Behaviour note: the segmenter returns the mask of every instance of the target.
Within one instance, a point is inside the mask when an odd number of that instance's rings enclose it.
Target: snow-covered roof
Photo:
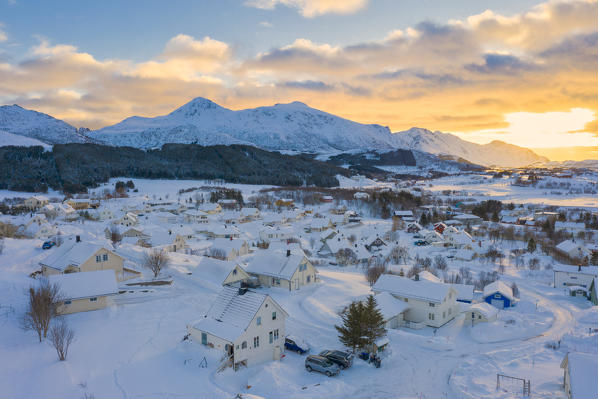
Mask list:
[[[585,230],[586,227],[584,223],[570,222],[564,222],[558,221],[556,222],[555,223],[555,230],[571,230],[569,229],[578,230]]]
[[[300,264],[304,261],[305,255],[296,251],[291,251],[291,255],[287,256],[285,251],[269,250],[265,250],[261,251],[258,251],[254,257],[245,268],[248,273],[266,275],[268,276],[290,280],[292,276]]]
[[[371,289],[376,292],[386,292],[403,297],[416,299],[438,303],[441,303],[447,296],[452,287],[448,284],[425,281],[415,281],[405,277],[387,274],[382,274]]]
[[[467,301],[471,302],[473,299],[474,286],[473,285],[461,284],[451,284],[453,288],[457,291],[457,300]]]
[[[498,309],[495,307],[485,302],[481,302],[471,305],[469,308],[470,311],[475,311],[481,314],[487,318],[490,319],[490,318],[494,318],[498,313]]]
[[[247,241],[240,239],[235,239],[215,238],[212,248],[218,248],[223,250],[227,253],[233,249],[238,252],[243,246]]]
[[[441,282],[441,280],[437,277],[428,271],[426,270],[424,270],[418,273],[418,275],[420,280],[424,280],[434,282]]]
[[[596,370],[598,370],[598,356],[594,354],[574,352],[567,353],[567,367],[569,371],[571,395],[571,399],[593,399],[597,397],[598,393],[598,380],[596,377]]]
[[[481,220],[481,218],[475,215],[471,214],[459,214],[454,216],[453,215],[453,219],[460,220],[466,220],[464,221],[471,220]]]
[[[247,291],[240,290],[232,287],[224,287],[212,305],[205,317],[194,325],[195,328],[207,332],[231,342],[238,338],[249,325],[268,296],[268,295],[247,290]]]
[[[118,289],[115,272],[112,270],[102,270],[98,271],[84,272],[53,275],[48,277],[48,281],[52,284],[57,284],[60,288],[60,295],[65,299],[77,299],[94,297],[110,295],[114,295],[118,293]]]
[[[46,266],[60,271],[64,271],[70,265],[78,266],[86,261],[98,251],[103,248],[110,250],[103,245],[86,242],[74,242],[70,243],[65,243],[59,247],[51,249],[51,253],[40,261],[40,265]]]
[[[485,286],[483,292],[483,296],[486,297],[498,292],[507,297],[508,299],[513,300],[514,298],[513,292],[511,288],[506,284],[500,280],[497,280]]]
[[[394,297],[388,292],[382,292],[374,296],[379,310],[386,321],[406,311],[410,307],[406,302],[399,300]]]
[[[394,212],[394,216],[401,217],[413,217],[413,212],[410,210],[395,210]]]
[[[598,266],[581,266],[581,269],[579,266],[569,265],[557,264],[553,267],[553,271],[558,272],[574,273],[591,275],[598,276]]]
[[[588,252],[588,251],[582,243],[573,241],[574,240],[567,240],[560,243],[556,246],[557,249],[563,252],[569,253],[573,252],[578,251],[580,255],[582,255]]]

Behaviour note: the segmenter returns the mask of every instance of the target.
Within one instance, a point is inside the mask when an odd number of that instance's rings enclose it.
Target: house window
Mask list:
[[[478,315],[478,319],[481,319],[482,318],[481,315]]]
[[[96,262],[101,262],[101,255],[96,255]]]
[[[431,307],[435,307],[435,304],[433,303],[429,303],[430,308]]]
[[[237,269],[234,269],[233,271],[233,275],[236,275],[237,273]]]
[[[306,280],[308,284],[309,282],[310,284],[311,278],[311,276],[308,275]]]
[[[273,342],[273,331],[270,331],[269,334],[269,343],[272,344]]]
[[[496,293],[495,295],[494,293],[494,298],[499,298],[502,296],[498,293]]]
[[[428,318],[429,316],[429,320],[434,320],[434,315],[435,317],[434,313],[429,313]]]
[[[243,341],[241,345],[241,349],[246,349],[247,347],[247,342],[245,341]]]
[[[108,254],[103,254],[102,256],[102,260],[105,261],[109,260],[108,259]]]
[[[276,320],[277,316],[276,312],[272,312],[272,320]]]
[[[273,331],[274,335],[274,340],[278,340],[279,336],[279,330],[277,329]]]
[[[67,300],[64,302],[65,305],[69,305],[73,302],[71,300]]]
[[[254,338],[254,345],[253,343],[254,348],[260,347],[259,346],[259,336],[255,337]]]
[[[261,317],[257,317],[256,323],[258,326],[261,325]]]
[[[96,302],[98,298],[97,297],[93,297],[89,299],[91,303],[92,302]]]
[[[447,312],[443,311],[443,319],[446,318],[446,313]]]

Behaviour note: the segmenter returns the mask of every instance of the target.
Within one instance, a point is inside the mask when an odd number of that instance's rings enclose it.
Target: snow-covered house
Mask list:
[[[381,313],[384,319],[386,329],[396,329],[403,325],[404,321],[404,313],[408,310],[409,306],[407,303],[396,298],[387,292],[381,292],[375,296],[377,307]]]
[[[192,338],[209,347],[218,349],[224,352],[225,358],[224,365],[233,366],[235,370],[242,366],[248,367],[273,360],[279,360],[284,349],[286,311],[268,295],[240,288],[224,287],[205,316],[197,322],[187,326],[187,330]]]
[[[113,211],[110,207],[104,206],[99,210],[98,215],[99,220],[104,221],[111,220],[115,218],[115,215]]]
[[[499,309],[507,308],[514,306],[515,302],[515,298],[513,294],[513,290],[506,284],[499,280],[497,280],[485,286],[483,292],[483,298],[485,302],[492,305]]]
[[[234,238],[239,238],[241,233],[237,227],[229,225],[215,224],[209,224],[204,228],[202,227],[200,232],[203,232],[207,238],[213,239],[218,238],[225,238],[229,239],[231,238],[236,239]]]
[[[199,210],[188,210],[184,212],[183,213],[183,219],[185,223],[209,223],[209,220],[208,215],[206,212]]]
[[[554,286],[555,288],[571,286],[580,286],[588,289],[594,278],[598,277],[598,266],[578,266],[557,264],[553,267],[554,279]]]
[[[367,200],[370,198],[369,194],[365,192],[356,192],[353,197],[355,198],[353,199],[358,199]]]
[[[27,222],[26,226],[28,227],[32,225],[33,224],[37,224],[39,227],[43,224],[48,223],[48,221],[45,214],[43,213],[37,213]]]
[[[288,226],[284,226],[274,227],[266,226],[259,231],[259,236],[260,240],[264,242],[279,241],[285,241],[290,239],[295,236],[295,231],[292,227]]]
[[[225,260],[230,261],[234,260],[240,256],[247,255],[249,252],[249,247],[246,241],[241,239],[232,239],[216,238],[213,243],[212,248],[215,249],[219,249],[224,252]]]
[[[211,215],[221,213],[222,209],[221,205],[217,203],[203,203],[205,204],[201,204],[198,208],[199,210]]]
[[[248,207],[246,207],[241,209],[240,214],[240,220],[238,220],[242,223],[245,223],[253,221],[259,219],[260,215],[260,212],[258,208]]]
[[[150,238],[143,240],[147,245],[156,248],[164,249],[169,252],[185,252],[187,240],[185,236],[171,229],[166,229],[156,226],[144,230],[144,234],[150,235]]]
[[[352,248],[352,245],[347,239],[339,237],[335,237],[324,241],[317,253],[321,256],[333,256],[337,254],[341,249]]]
[[[445,230],[442,236],[444,239],[445,243],[457,248],[463,248],[470,249],[473,247],[474,241],[472,237],[465,231],[456,229],[455,227],[449,226]]]
[[[328,229],[332,229],[334,228],[334,224],[329,220],[331,219],[323,218],[314,218],[310,220],[305,229],[308,232],[320,232],[324,231]]]
[[[437,231],[433,230],[434,231],[429,231],[424,234],[423,236],[423,240],[429,244],[443,244],[444,240],[443,236],[439,233]]]
[[[89,199],[81,198],[77,199],[73,198],[66,200],[66,204],[70,205],[74,210],[82,210],[89,209],[91,205],[91,201]]]
[[[554,227],[555,231],[563,230],[569,233],[576,234],[581,231],[585,231],[586,229],[585,223],[573,222],[568,222],[556,221]]]
[[[453,287],[449,284],[439,283],[423,280],[415,281],[408,278],[395,275],[382,274],[371,289],[377,294],[387,292],[396,298],[403,301],[408,304],[409,308],[404,314],[404,320],[417,325],[427,325],[433,327],[439,327],[445,324],[454,318],[459,313],[459,306],[456,301],[457,293]]]
[[[415,217],[414,219],[413,211],[409,210],[395,210],[393,213],[393,220],[400,220],[406,223],[411,223],[415,222]]]
[[[178,217],[178,216],[173,213],[169,212],[157,212],[153,215],[158,222],[166,224],[173,224],[177,223]]]
[[[134,213],[130,212],[127,212],[119,219],[114,222],[115,224],[126,227],[136,226],[138,223],[138,215]]]
[[[289,249],[286,252],[278,250],[268,250],[258,251],[254,257],[244,268],[246,272],[258,278],[261,285],[268,287],[272,286],[286,288],[289,290],[296,290],[305,285],[313,284],[316,280],[316,275],[317,271],[302,251],[293,251]]]
[[[560,243],[556,246],[556,250],[562,254],[572,259],[582,259],[591,256],[591,252],[587,249],[583,243],[577,241],[571,240],[567,240]]]
[[[451,218],[460,222],[465,225],[472,225],[481,224],[484,220],[478,216],[471,214],[459,214],[454,216]]]
[[[57,234],[58,230],[55,226],[48,223],[43,223],[40,225],[34,223],[26,227],[26,234],[31,237],[38,239],[47,239]]]
[[[110,270],[98,270],[84,273],[75,273],[50,275],[48,278],[49,284],[56,284],[59,288],[61,301],[57,310],[59,314],[67,314],[101,309],[107,306],[107,297],[118,294],[118,288],[115,274]]]
[[[38,210],[40,209],[49,203],[49,199],[47,197],[39,195],[35,195],[37,196],[32,196],[24,200],[24,206],[32,210]]]
[[[496,320],[498,313],[498,309],[485,302],[480,302],[470,306],[465,313],[465,317],[464,321],[467,323],[471,322],[473,326],[481,322],[488,322]]]
[[[103,245],[83,242],[66,242],[59,247],[52,249],[52,252],[39,262],[42,273],[46,277],[51,275],[78,272],[87,272],[101,270],[113,270],[118,280],[121,281],[126,278],[123,267],[124,262],[124,258],[118,255]]]
[[[420,232],[423,228],[420,224],[416,222],[412,222],[407,224],[406,231],[411,234],[415,234]]]
[[[596,399],[598,392],[598,380],[596,377],[596,370],[598,370],[598,355],[578,352],[568,352],[560,365],[564,370],[564,389],[569,399]]]

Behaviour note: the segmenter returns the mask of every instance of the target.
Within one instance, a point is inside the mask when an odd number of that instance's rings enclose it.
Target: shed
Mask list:
[[[481,302],[470,306],[470,307],[465,313],[465,322],[471,321],[472,325],[474,325],[480,322],[487,322],[496,320],[498,312],[498,310],[496,307],[492,306],[485,302]]]
[[[484,301],[500,309],[506,308],[514,306],[515,299],[511,287],[510,287],[498,279],[497,281],[491,283],[484,287],[483,294]]]

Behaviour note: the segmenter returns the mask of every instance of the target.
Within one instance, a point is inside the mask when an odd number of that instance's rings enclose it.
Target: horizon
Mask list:
[[[312,0],[272,0],[226,1],[216,4],[182,1],[171,7],[152,1],[143,4],[107,2],[102,5],[64,3],[49,5],[42,2],[7,1],[0,4],[0,79],[7,83],[0,88],[0,102],[46,113],[74,126],[95,129],[108,126],[132,116],[153,117],[166,114],[200,96],[233,110],[299,101],[322,111],[361,123],[388,126],[393,133],[416,127],[453,134],[467,141],[483,144],[497,140],[529,149],[554,161],[598,159],[598,97],[592,88],[598,83],[597,62],[591,50],[598,47],[598,2],[594,0],[556,1],[506,1],[497,6],[490,1],[458,1],[448,6],[437,0],[430,0],[425,3],[357,0],[341,3]]]

